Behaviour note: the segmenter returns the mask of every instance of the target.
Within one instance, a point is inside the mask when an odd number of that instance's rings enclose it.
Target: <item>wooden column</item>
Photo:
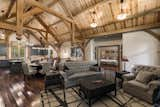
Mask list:
[[[58,62],[60,62],[61,58],[61,47],[60,43],[57,47],[56,51],[57,53]]]
[[[5,42],[6,46],[7,46],[6,59],[9,59],[9,35],[6,35]]]
[[[73,23],[71,23],[72,34],[71,35],[71,44],[73,45],[75,42],[75,24]]]
[[[21,40],[21,36],[23,35],[23,16],[24,4],[24,0],[17,0],[16,4],[17,2],[16,6],[17,16],[17,31],[16,29],[17,33],[17,40]]]

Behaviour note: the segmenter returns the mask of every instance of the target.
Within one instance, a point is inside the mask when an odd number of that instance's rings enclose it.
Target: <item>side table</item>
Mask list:
[[[122,88],[123,80],[124,82],[123,75],[126,74],[130,73],[130,72],[118,71],[120,72],[116,72],[116,78],[119,78],[121,80],[120,83],[120,88]]]
[[[61,75],[58,71],[53,71],[55,72],[50,72],[46,73],[45,80],[45,88],[46,90],[53,89],[51,90],[55,89],[56,91],[56,88],[63,88],[64,87],[63,84],[63,79]]]
[[[60,71],[56,71],[52,72],[46,73],[45,80],[45,90],[46,94],[48,91],[52,93],[52,94],[62,106],[67,107],[66,96],[64,82],[64,80],[62,76],[59,72]],[[63,100],[57,95],[56,95],[55,91],[58,90],[59,90],[62,89],[63,93]]]

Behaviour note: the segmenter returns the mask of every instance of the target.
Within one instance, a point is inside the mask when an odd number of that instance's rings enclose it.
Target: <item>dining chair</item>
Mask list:
[[[36,74],[38,72],[26,63],[24,61],[22,64],[22,68],[24,75],[24,80],[28,79],[28,77]]]
[[[43,63],[42,66],[42,70],[41,70],[38,72],[45,75],[46,73],[51,71],[50,68],[50,63]]]

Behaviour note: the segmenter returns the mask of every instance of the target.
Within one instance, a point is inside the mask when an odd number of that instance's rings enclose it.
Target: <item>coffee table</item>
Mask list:
[[[89,106],[89,107],[93,106],[91,105],[100,98],[108,93],[112,92],[113,91],[114,91],[116,96],[116,82],[115,82],[108,80],[105,79],[104,76],[100,75],[98,75],[94,76],[88,77],[82,80],[79,80],[79,85],[80,89],[79,90],[80,96],[82,99],[82,96],[85,101]]]

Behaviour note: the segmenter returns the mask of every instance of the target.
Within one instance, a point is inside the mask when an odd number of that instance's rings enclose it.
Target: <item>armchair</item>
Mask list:
[[[152,100],[153,93],[155,89],[159,86],[160,86],[160,80],[158,79],[160,76],[160,67],[150,66],[140,65],[136,65],[133,69],[131,74],[125,74],[123,77],[124,81],[123,86],[124,93],[125,92],[133,96],[143,100],[147,102],[152,104],[153,103]],[[142,82],[146,80],[147,80],[147,82]],[[140,81],[139,79],[140,77]],[[142,74],[144,75],[141,75]]]
[[[34,75],[38,72],[36,70],[31,67],[26,63],[23,62],[22,64],[22,68],[24,75],[24,79],[25,81],[26,77],[33,75]]]

